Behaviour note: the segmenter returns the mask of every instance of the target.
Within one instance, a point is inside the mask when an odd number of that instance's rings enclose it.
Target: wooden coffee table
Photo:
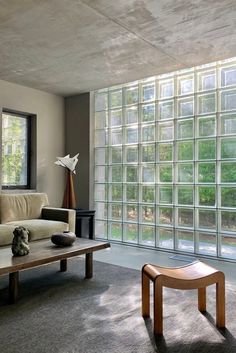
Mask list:
[[[109,242],[102,242],[94,240],[78,238],[72,246],[66,247],[58,247],[52,244],[51,239],[36,241],[30,243],[30,253],[27,255],[18,257],[12,256],[11,248],[9,247],[0,248],[0,275],[9,274],[9,302],[13,303],[17,302],[19,282],[19,273],[20,271],[36,267],[58,261],[60,261],[60,271],[67,271],[67,259],[85,254],[85,278],[92,278],[93,274],[93,252],[110,247]]]

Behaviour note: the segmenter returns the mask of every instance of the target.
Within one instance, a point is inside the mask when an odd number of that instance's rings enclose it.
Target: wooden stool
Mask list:
[[[206,311],[206,287],[213,284],[216,284],[216,325],[221,328],[225,327],[225,278],[224,273],[213,268],[204,263],[198,261],[188,265],[176,268],[167,268],[149,264],[144,265],[142,269],[142,317],[150,317],[150,280],[152,280],[154,285],[154,333],[158,335],[163,334],[163,297],[162,290],[163,286],[169,288],[190,290],[191,289],[198,289],[198,307],[199,311],[204,312]]]

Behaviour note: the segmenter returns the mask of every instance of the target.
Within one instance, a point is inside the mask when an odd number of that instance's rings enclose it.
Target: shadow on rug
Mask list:
[[[141,276],[139,271],[129,269],[98,262],[94,262],[94,278],[90,280],[84,280],[84,259],[75,259],[68,262],[68,271],[64,273],[58,273],[59,264],[54,264],[22,272],[20,276],[20,297],[18,303],[14,305],[7,305],[8,283],[8,276],[0,276],[0,353],[7,353],[105,353],[145,353],[162,352],[231,353],[236,352],[236,319],[235,314],[236,294],[235,289],[227,284],[227,329],[219,330],[214,326],[215,310],[215,286],[207,287],[207,302],[208,314],[202,315],[197,309],[197,291],[181,291],[168,289],[164,289],[164,336],[158,339],[153,336],[152,319],[143,320],[141,316]]]

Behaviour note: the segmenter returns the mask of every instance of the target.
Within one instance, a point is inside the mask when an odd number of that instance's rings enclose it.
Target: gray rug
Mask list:
[[[215,293],[214,286],[208,288],[208,304],[209,314],[204,316],[197,311],[197,291],[180,291],[168,289],[164,289],[164,337],[154,339],[151,319],[144,321],[140,313],[140,272],[138,271],[98,262],[94,262],[94,278],[90,280],[84,280],[84,262],[81,258],[69,261],[68,272],[59,274],[57,264],[22,272],[20,276],[21,285],[19,302],[14,305],[7,305],[7,290],[8,280],[7,276],[0,277],[0,353],[119,353],[186,352],[206,353],[236,352],[236,290],[227,284],[227,329],[219,331],[214,325],[215,309]]]

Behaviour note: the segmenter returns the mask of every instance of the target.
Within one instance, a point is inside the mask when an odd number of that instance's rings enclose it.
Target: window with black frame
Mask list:
[[[12,189],[29,188],[30,184],[30,160],[29,156],[31,135],[30,130],[30,122],[31,116],[22,113],[7,111],[3,111],[2,116],[2,188],[8,188]]]

